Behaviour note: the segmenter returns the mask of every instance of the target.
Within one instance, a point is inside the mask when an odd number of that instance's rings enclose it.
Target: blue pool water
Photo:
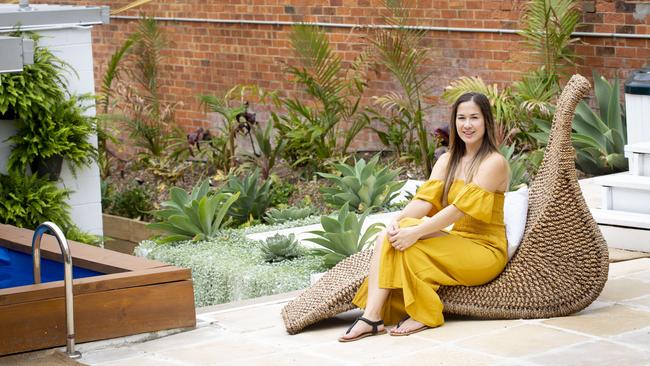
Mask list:
[[[2,257],[0,261],[0,289],[13,287],[33,284],[33,266],[31,254],[26,254],[7,249],[0,247],[0,254]],[[64,268],[63,264],[52,260],[41,258],[41,283],[64,280]],[[73,269],[73,278],[78,278],[89,277],[104,274],[74,266]]]

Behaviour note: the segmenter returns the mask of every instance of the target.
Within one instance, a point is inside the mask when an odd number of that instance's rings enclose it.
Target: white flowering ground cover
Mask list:
[[[320,230],[320,216],[312,216],[307,218],[274,225],[258,225],[238,230],[223,230],[215,240],[199,242],[187,241],[161,245],[151,241],[142,241],[135,250],[136,255],[192,270],[196,306],[201,307],[304,289],[310,285],[310,276],[326,270],[321,257],[309,255],[307,248],[314,247],[313,243],[306,242],[304,239],[314,236],[307,231]],[[259,241],[278,233],[285,235],[294,234],[301,240],[305,255],[295,259],[271,263],[265,262],[263,253],[259,246]],[[386,212],[367,216],[363,230],[375,222],[388,223],[394,212]],[[415,192],[415,181],[408,181],[396,201],[402,201],[405,191]],[[394,207],[391,211],[399,210],[399,207]]]

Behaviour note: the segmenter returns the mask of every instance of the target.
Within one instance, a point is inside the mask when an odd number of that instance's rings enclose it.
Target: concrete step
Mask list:
[[[624,149],[625,153],[625,157],[629,159],[629,169],[632,175],[645,176],[650,176],[650,141],[645,142],[641,142],[632,144],[625,145]]]
[[[606,225],[639,229],[650,230],[650,215],[646,214],[634,213],[622,211],[591,208],[590,210],[594,218],[599,225]]]
[[[650,214],[650,176],[643,176],[633,175],[628,172],[620,173],[596,177],[592,181],[603,187],[601,196],[602,200],[601,209],[623,211],[634,213]]]
[[[650,252],[650,215],[621,211],[597,209],[592,208],[591,212],[594,218],[599,225],[601,232],[609,247],[621,249],[646,252]]]

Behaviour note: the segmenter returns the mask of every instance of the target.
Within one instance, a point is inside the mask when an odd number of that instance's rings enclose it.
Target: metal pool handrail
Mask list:
[[[73,359],[81,358],[81,353],[75,350],[74,318],[73,307],[72,258],[69,246],[65,237],[61,229],[55,224],[51,222],[44,222],[36,228],[32,241],[32,247],[34,278],[34,284],[41,283],[41,271],[40,248],[41,239],[44,234],[49,231],[55,236],[60,247],[64,262],[64,276],[67,336],[66,343],[66,354]]]

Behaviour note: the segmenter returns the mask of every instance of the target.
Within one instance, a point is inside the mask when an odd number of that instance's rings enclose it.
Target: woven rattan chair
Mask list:
[[[542,165],[530,187],[528,215],[524,237],[516,254],[497,278],[488,284],[473,287],[457,286],[440,288],[438,292],[443,302],[445,313],[495,319],[540,318],[563,316],[582,310],[597,298],[606,282],[608,270],[608,253],[606,244],[583,198],[577,179],[574,160],[575,153],[570,140],[571,126],[576,105],[589,90],[590,84],[583,76],[574,75],[564,89],[559,99]],[[300,332],[304,327],[353,308],[351,300],[368,272],[372,250],[366,250],[342,261],[327,273],[315,284],[285,306],[281,312],[289,334]]]

